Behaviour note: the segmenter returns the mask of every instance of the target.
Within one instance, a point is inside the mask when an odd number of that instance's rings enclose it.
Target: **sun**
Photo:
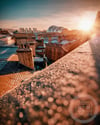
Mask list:
[[[86,18],[88,19],[85,18],[81,19],[81,20],[79,24],[79,29],[82,30],[87,31],[91,30],[91,29],[93,25],[93,20],[92,20],[88,18]]]

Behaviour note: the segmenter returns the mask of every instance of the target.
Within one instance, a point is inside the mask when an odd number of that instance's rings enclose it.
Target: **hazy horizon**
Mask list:
[[[34,27],[40,29],[46,29],[50,26],[53,25],[62,26],[66,28],[70,28],[74,29],[78,28],[78,25],[83,18],[88,18],[92,20],[94,20],[96,15],[96,12],[99,10],[100,2],[99,0],[49,0],[36,0],[38,1],[30,0],[2,0],[0,3],[0,27],[3,28],[11,28],[30,27]]]

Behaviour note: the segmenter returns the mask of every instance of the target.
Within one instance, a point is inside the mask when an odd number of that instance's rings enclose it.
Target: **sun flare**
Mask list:
[[[88,31],[92,28],[93,24],[93,20],[92,20],[88,18],[89,19],[84,18],[82,19],[81,20],[79,24],[79,29],[86,31]]]

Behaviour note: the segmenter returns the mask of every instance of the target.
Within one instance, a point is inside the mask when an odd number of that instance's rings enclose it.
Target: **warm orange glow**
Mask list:
[[[88,18],[85,18],[81,19],[81,20],[79,24],[79,29],[86,31],[88,31],[92,28],[93,24],[93,20],[92,20]]]
[[[12,37],[8,37],[8,41],[7,39],[8,43],[8,45],[14,44],[14,40],[12,39],[10,38]]]

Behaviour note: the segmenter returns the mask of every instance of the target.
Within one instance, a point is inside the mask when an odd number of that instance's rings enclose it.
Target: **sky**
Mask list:
[[[66,28],[71,28],[73,29],[78,28],[78,25],[83,17],[86,18],[88,18],[92,20],[95,18],[97,12],[100,8],[100,0],[0,0],[0,27],[3,28],[12,28],[27,27],[31,27],[31,28],[35,27],[39,29],[46,29],[50,26],[53,25],[62,26]]]

